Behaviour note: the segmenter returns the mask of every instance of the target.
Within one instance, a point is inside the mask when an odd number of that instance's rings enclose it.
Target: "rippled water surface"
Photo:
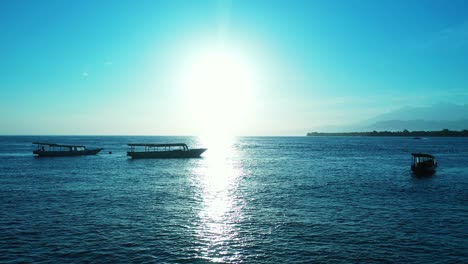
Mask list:
[[[367,262],[456,263],[468,262],[468,138],[433,138],[418,140],[407,138],[335,137],[256,137],[210,140],[185,137],[5,137],[0,137],[0,262],[23,262],[196,263],[304,263],[308,262],[355,263]],[[208,147],[202,158],[174,160],[132,160],[125,157],[126,142],[186,142],[191,147]],[[77,143],[106,149],[97,156],[58,158],[36,158],[32,156],[32,141],[50,141],[60,143]],[[423,178],[413,177],[409,169],[412,151],[432,153],[438,158],[439,167],[435,176]]]

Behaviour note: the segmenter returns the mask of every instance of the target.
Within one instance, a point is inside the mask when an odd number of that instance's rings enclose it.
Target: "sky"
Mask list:
[[[210,134],[251,135],[304,135],[315,128],[358,122],[406,106],[427,106],[441,102],[468,104],[468,1],[385,1],[358,0],[340,1],[187,1],[58,1],[18,1],[0,1],[0,135],[205,135]]]

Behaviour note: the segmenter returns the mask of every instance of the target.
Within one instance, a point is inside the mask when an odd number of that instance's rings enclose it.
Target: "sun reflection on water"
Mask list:
[[[200,138],[200,144],[208,148],[200,165],[193,169],[193,174],[194,178],[197,182],[193,185],[198,186],[197,197],[200,201],[200,207],[197,220],[194,224],[196,237],[201,246],[200,251],[202,257],[211,261],[218,262],[235,261],[239,254],[233,245],[238,245],[239,235],[239,231],[236,227],[237,223],[242,219],[242,209],[244,201],[238,190],[239,184],[244,173],[239,161],[239,153],[235,147],[235,138],[211,138]]]

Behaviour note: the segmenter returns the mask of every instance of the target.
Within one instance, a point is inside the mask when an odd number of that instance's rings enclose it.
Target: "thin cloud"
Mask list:
[[[456,25],[457,26],[447,28],[440,32],[439,37],[442,40],[448,41],[449,42],[456,46],[464,46],[468,44],[468,21],[464,21],[462,24]]]
[[[104,63],[106,66],[110,66],[113,65],[113,62],[111,61],[107,61]]]
[[[423,41],[419,43],[418,47],[428,48],[432,48],[432,47],[436,48],[440,47],[449,48],[460,48],[468,46],[468,20],[467,20],[459,24],[444,28]]]
[[[85,78],[87,78],[89,75],[89,73],[85,71],[86,72],[82,72],[81,76]]]

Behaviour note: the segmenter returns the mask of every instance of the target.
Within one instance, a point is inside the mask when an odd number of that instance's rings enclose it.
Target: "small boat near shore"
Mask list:
[[[204,148],[194,149],[189,149],[187,145],[183,143],[161,144],[135,143],[127,144],[130,148],[126,155],[134,159],[149,158],[163,159],[174,158],[199,158],[203,152],[204,152],[208,149]]]
[[[36,145],[36,149],[33,152],[33,154],[42,157],[63,157],[72,156],[91,155],[95,155],[100,152],[104,148],[92,149],[88,149],[84,146],[80,145],[68,145],[51,143],[37,142],[32,143]]]
[[[412,172],[416,175],[431,175],[435,173],[437,167],[437,163],[435,157],[429,154],[419,153],[411,153],[412,157],[412,163],[411,168]]]

